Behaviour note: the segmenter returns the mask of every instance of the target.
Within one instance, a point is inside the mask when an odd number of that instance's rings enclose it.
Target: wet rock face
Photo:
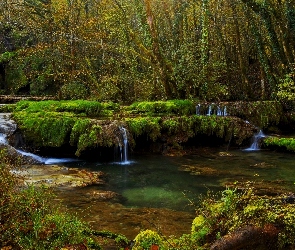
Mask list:
[[[11,118],[11,114],[9,113],[0,113],[0,145],[11,145],[15,147],[21,147],[23,144],[21,133],[17,132],[17,125]]]
[[[0,142],[0,150],[5,150],[6,152],[6,159],[9,164],[13,166],[24,165],[39,164],[41,163],[37,161],[31,157],[22,155],[13,147],[5,143],[1,143],[1,139]]]

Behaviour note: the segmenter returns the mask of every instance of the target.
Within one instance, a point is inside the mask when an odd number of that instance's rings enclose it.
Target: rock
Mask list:
[[[0,113],[0,133],[4,134],[8,137],[13,134],[16,130],[17,126],[15,122],[14,121],[10,119],[10,113]]]
[[[263,228],[252,226],[247,226],[239,229],[229,234],[214,242],[210,249],[211,250],[227,250],[250,249],[259,249],[264,250],[278,249],[278,237],[279,231],[274,225],[270,224],[263,227]]]
[[[90,193],[87,193],[87,195],[91,197],[93,199],[100,201],[105,201],[121,198],[119,194],[112,191],[96,190]]]
[[[218,155],[222,157],[230,157],[234,156],[234,155],[228,152],[219,152]]]
[[[15,173],[23,178],[24,184],[44,185],[50,187],[83,187],[93,185],[101,185],[105,184],[104,180],[104,173],[100,172],[93,172],[84,170],[80,170],[76,168],[65,168],[64,166],[50,165],[34,165],[18,169]]]
[[[27,165],[36,164],[40,164],[40,162],[35,159],[31,157],[20,154],[15,148],[7,144],[1,144],[0,142],[0,150],[6,150],[7,155],[6,158],[6,162],[12,165],[12,166]]]

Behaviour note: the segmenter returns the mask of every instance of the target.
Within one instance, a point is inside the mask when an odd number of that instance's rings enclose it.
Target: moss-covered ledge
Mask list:
[[[126,113],[118,111],[117,105],[113,104],[104,104],[96,102],[86,101],[49,101],[37,102],[24,101],[17,103],[13,113],[13,117],[17,123],[19,128],[26,142],[35,147],[51,147],[56,148],[66,145],[70,145],[76,148],[76,155],[79,156],[84,152],[99,147],[116,147],[124,145],[121,127],[126,128],[129,145],[133,148],[138,139],[142,140],[142,137],[151,142],[159,142],[174,146],[179,146],[191,139],[195,138],[200,135],[212,136],[233,144],[239,145],[252,136],[255,130],[254,126],[237,117],[210,115],[212,116],[198,115],[175,115],[150,116],[146,115],[128,116]]]
[[[295,138],[286,138],[272,137],[268,137],[263,140],[263,147],[266,148],[277,149],[283,151],[295,152]]]

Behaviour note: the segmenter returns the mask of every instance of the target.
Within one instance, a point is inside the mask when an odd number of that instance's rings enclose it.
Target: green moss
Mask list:
[[[18,124],[19,128],[23,131],[25,136],[28,141],[32,141],[38,146],[46,146],[59,147],[66,143],[70,134],[72,128],[77,118],[70,113],[64,112],[65,113],[49,112],[45,112],[29,113],[22,111],[24,112],[17,112],[13,114],[13,118],[15,119]]]
[[[21,101],[17,103],[15,111],[25,111],[29,113],[41,112],[41,111],[64,112],[70,112],[75,114],[79,114],[85,116],[93,117],[106,116],[112,115],[114,110],[118,110],[119,106],[113,103],[102,103],[94,101],[79,100],[71,101],[58,101],[51,100],[47,101],[42,101],[38,102],[30,101]]]
[[[136,137],[145,134],[152,140],[154,141],[161,136],[161,131],[160,122],[161,118],[159,117],[138,117],[136,118],[126,118],[125,122],[128,125],[129,131],[132,134]]]
[[[263,141],[264,146],[269,147],[276,148],[280,148],[284,150],[295,152],[295,139],[293,138],[283,138],[271,137],[267,137],[269,138],[265,138]]]
[[[255,102],[239,102],[233,103],[228,106],[228,111],[231,116],[236,116],[248,121],[262,129],[266,128],[270,126],[278,125],[283,117],[283,107],[281,103],[276,101],[259,101]]]
[[[65,144],[69,144],[77,147],[76,155],[80,155],[84,150],[100,146],[105,147],[109,147],[120,144],[120,138],[119,127],[123,125],[129,130],[129,143],[134,146],[134,138],[145,135],[148,140],[155,141],[159,140],[164,141],[174,146],[180,146],[179,144],[186,142],[191,138],[200,135],[214,136],[222,139],[226,142],[231,141],[236,144],[240,144],[246,139],[252,137],[253,133],[253,127],[237,117],[223,117],[214,115],[210,116],[187,115],[161,116],[148,116],[128,117],[122,118],[122,121],[111,120],[107,120],[104,115],[120,110],[116,104],[110,103],[101,103],[93,101],[43,101],[39,102],[27,101],[22,101],[17,104],[13,114],[14,118],[18,124],[28,142],[33,142],[35,146],[44,146],[59,147]],[[181,109],[184,105],[190,106],[191,102],[177,100],[164,102],[142,103],[141,104],[152,105],[153,112],[158,111],[180,112],[186,108]]]
[[[13,117],[18,124],[28,142],[32,142],[36,146],[42,146],[59,147],[68,143],[77,147],[76,155],[80,155],[83,150],[99,146],[110,146],[118,144],[118,141],[108,128],[107,124],[112,122],[108,122],[97,119],[92,119],[93,117],[98,118],[113,114],[113,109],[119,110],[118,105],[111,103],[101,103],[93,101],[86,101],[78,100],[76,101],[43,101],[39,102],[27,101],[21,101],[17,104],[13,114]],[[103,128],[102,123],[106,123]]]
[[[150,115],[172,114],[177,115],[190,115],[195,113],[195,106],[193,102],[188,100],[170,100],[166,101],[144,102],[138,102],[134,103],[128,107],[128,110],[132,113],[140,113],[140,114],[144,113]]]
[[[275,197],[271,198],[258,196],[254,194],[253,189],[249,188],[242,192],[228,189],[222,192],[220,199],[218,195],[215,195],[210,194],[200,202],[200,206],[197,210],[197,215],[192,224],[192,230],[190,240],[199,246],[209,242],[205,240],[214,239],[212,236],[216,236],[221,237],[228,234],[233,231],[250,225],[263,228],[266,225],[273,225],[281,230],[278,239],[278,249],[284,249],[288,245],[294,245],[295,241],[293,236],[295,232],[295,205],[283,203],[281,198]]]

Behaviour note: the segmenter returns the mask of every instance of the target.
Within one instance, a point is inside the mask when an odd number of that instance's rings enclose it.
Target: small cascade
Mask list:
[[[223,113],[221,108],[220,107],[219,105],[217,108],[217,116],[223,116]]]
[[[120,148],[121,160],[122,164],[127,164],[129,163],[128,158],[128,139],[126,129],[124,127],[120,127],[120,131],[123,139],[123,144],[124,142],[123,148],[120,144]]]
[[[59,164],[70,162],[75,162],[79,161],[78,159],[70,158],[52,158],[42,157],[32,153],[27,152],[22,150],[16,149],[16,151],[20,154],[24,156],[29,157],[39,163],[42,164],[48,165]]]
[[[196,115],[205,115],[209,116],[213,115],[222,116],[227,116],[227,107],[225,106],[219,106],[214,103],[213,103],[209,105],[208,104],[207,109],[203,107],[201,109],[201,104],[199,104],[195,106],[196,110]]]
[[[199,103],[196,107],[196,115],[201,115],[201,106]]]
[[[207,116],[210,116],[212,112],[212,106],[210,104],[208,108]]]
[[[227,116],[228,115],[227,112],[227,107],[225,105],[223,111],[223,116]]]
[[[260,150],[260,143],[261,139],[266,137],[262,131],[261,129],[257,134],[254,135],[252,144],[251,145],[249,148],[245,149],[247,151],[255,151]]]

